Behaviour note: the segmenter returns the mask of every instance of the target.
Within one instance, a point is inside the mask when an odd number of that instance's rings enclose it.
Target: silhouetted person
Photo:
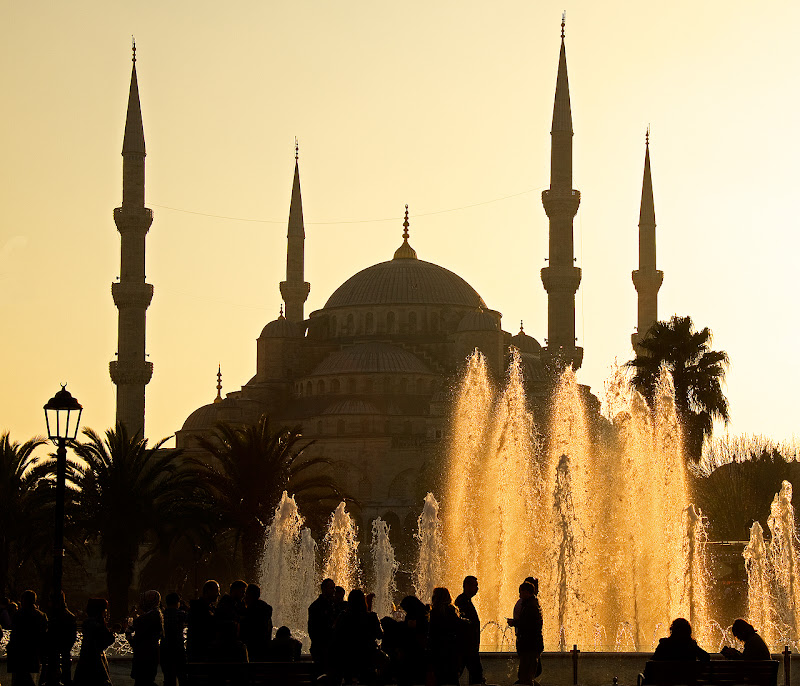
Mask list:
[[[677,618],[671,623],[669,637],[661,638],[652,658],[655,661],[709,661],[711,655],[697,645],[696,640],[692,638],[692,629],[690,624],[685,618]]]
[[[302,646],[301,642],[292,636],[289,628],[285,626],[281,626],[276,632],[274,639],[270,642],[267,651],[267,660],[278,662],[294,662],[300,660]]]
[[[211,657],[210,653],[217,634],[217,628],[215,618],[215,606],[220,594],[219,584],[213,580],[207,580],[203,586],[201,597],[191,601],[188,615],[187,638],[187,657],[190,662],[203,662],[210,661]]]
[[[166,606],[163,613],[164,621],[164,632],[161,640],[160,651],[161,666],[164,677],[164,686],[176,686],[177,683],[184,684],[186,676],[186,653],[184,631],[188,621],[188,613],[180,607],[180,596],[176,593],[171,593],[166,596],[165,602]]]
[[[516,646],[519,660],[518,679],[516,683],[531,685],[537,673],[537,668],[541,654],[544,648],[542,631],[543,625],[542,613],[536,594],[536,587],[528,581],[524,581],[519,588],[519,600],[514,610],[515,616],[508,620],[508,624],[514,627],[516,635]]]
[[[348,596],[346,608],[337,618],[334,627],[335,675],[343,677],[346,683],[370,684],[375,682],[378,666],[378,650],[377,641],[382,638],[383,632],[376,614],[368,610],[364,592],[359,589],[353,589]]]
[[[469,672],[469,684],[481,684],[485,683],[479,652],[481,632],[479,616],[472,600],[479,590],[478,580],[475,576],[469,575],[463,581],[463,591],[456,599],[454,603],[463,619],[467,622],[468,628],[467,637],[463,659],[464,666]]]
[[[467,622],[461,618],[457,609],[453,604],[451,595],[448,589],[443,587],[438,587],[433,590],[429,622],[429,644],[431,659],[431,664],[436,684],[440,686],[446,684],[457,684],[462,661],[465,650],[466,635],[469,630]]]
[[[41,666],[41,651],[45,642],[47,627],[47,618],[36,606],[37,596],[33,590],[25,590],[21,596],[19,610],[13,615],[10,638],[7,647],[7,670],[12,676],[12,686],[35,686],[31,673],[39,673]]]
[[[266,660],[273,627],[272,620],[272,607],[260,598],[261,591],[259,585],[251,584],[246,587],[244,598],[244,609],[240,624],[240,637],[247,647],[250,662],[258,662]]]
[[[139,605],[139,613],[133,620],[126,630],[126,636],[133,650],[131,673],[135,686],[155,686],[155,680],[158,669],[160,653],[160,642],[163,635],[163,618],[160,608],[160,594],[153,589],[141,594]]]
[[[66,604],[63,590],[59,595],[52,599],[47,613],[48,627],[43,657],[46,664],[43,669],[43,675],[47,674],[50,667],[49,663],[54,654],[58,654],[58,661],[61,672],[61,683],[67,686],[72,683],[71,660],[71,651],[77,639],[77,621],[74,614],[70,612]]]
[[[212,655],[213,661],[229,663],[244,662],[249,661],[246,645],[240,639],[238,633],[239,626],[235,621],[228,619],[219,623],[218,628],[217,637],[212,646]]]
[[[346,610],[347,606],[347,602],[345,599],[346,592],[344,588],[337,585],[335,588],[334,596],[334,600],[336,611],[337,616]]]
[[[316,669],[317,675],[328,673],[333,637],[333,629],[337,614],[334,596],[336,588],[335,583],[332,579],[324,579],[320,585],[321,592],[317,599],[312,602],[308,609],[308,632],[310,640],[310,653]]]
[[[244,613],[245,607],[244,598],[247,586],[246,582],[242,580],[236,580],[230,584],[229,593],[225,594],[218,600],[216,608],[216,614],[218,622],[235,621],[238,626]]]
[[[427,606],[414,595],[404,597],[399,606],[405,611],[405,617],[401,626],[396,673],[398,686],[406,686],[425,683],[428,664],[429,611]]]
[[[108,625],[108,602],[102,598],[94,598],[87,601],[86,612],[87,616],[81,627],[82,639],[80,653],[73,682],[75,686],[111,686],[105,649],[114,643],[114,635]]]
[[[753,626],[743,619],[739,618],[734,621],[731,630],[734,637],[743,642],[743,649],[741,652],[733,647],[725,646],[720,651],[725,658],[730,659],[755,660],[770,660],[771,656],[769,648]]]
[[[6,596],[5,597],[0,598],[0,629],[7,630],[11,630],[11,625],[13,609],[13,605]]]

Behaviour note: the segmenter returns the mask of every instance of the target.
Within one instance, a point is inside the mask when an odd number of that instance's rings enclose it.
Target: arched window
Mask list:
[[[430,314],[429,323],[431,332],[438,332],[439,328],[439,316],[437,312],[431,312]]]
[[[423,394],[425,391],[425,382],[422,378],[418,378],[416,382],[416,393],[419,394]]]
[[[373,391],[373,381],[371,378],[367,378],[364,383],[364,389],[366,393],[372,393]]]
[[[350,378],[349,380],[348,378],[348,393],[353,395],[356,391],[356,381],[354,378]]]
[[[317,384],[317,388],[318,394],[320,394],[321,395],[325,393],[325,381],[323,380],[319,380]]]
[[[331,392],[335,394],[340,392],[340,382],[338,379],[334,379],[332,382],[331,388]]]
[[[412,425],[411,421],[407,420],[405,420],[403,426],[403,432],[409,436],[412,432]]]
[[[298,396],[302,396],[303,394],[303,387],[302,383],[298,383],[296,387],[296,392]]]
[[[352,313],[347,315],[347,335],[353,335],[354,331],[354,317]]]
[[[372,312],[368,312],[366,315],[366,333],[371,334],[374,330],[374,317]]]
[[[338,333],[337,328],[337,318],[334,314],[330,318],[330,335],[335,337]]]
[[[402,394],[406,394],[408,391],[408,379],[403,377],[400,381],[399,386],[399,392]]]
[[[387,313],[387,320],[386,318],[387,326],[387,333],[393,333],[395,329],[395,312],[391,311]]]
[[[417,316],[416,312],[410,312],[408,316],[408,329],[409,333],[416,333],[417,329]]]
[[[312,382],[308,381],[306,385],[306,394],[307,396],[311,396],[313,391],[312,390]]]

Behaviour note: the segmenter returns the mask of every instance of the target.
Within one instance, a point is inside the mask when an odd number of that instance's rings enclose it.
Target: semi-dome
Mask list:
[[[337,288],[327,301],[325,308],[371,305],[407,305],[428,304],[461,306],[473,308],[485,308],[485,303],[477,292],[463,279],[451,271],[432,263],[420,259],[398,258],[374,265],[357,273]]]
[[[268,323],[263,329],[259,338],[292,338],[299,335],[297,327],[291,322],[286,319],[281,311],[279,318]]]
[[[351,399],[335,401],[323,411],[323,415],[376,415],[381,413],[375,404],[368,401]]]
[[[264,412],[263,406],[256,401],[243,398],[226,398],[221,401],[208,404],[201,407],[191,413],[182,426],[182,431],[199,431],[212,429],[220,422],[226,422],[236,424],[248,424],[256,422]]]
[[[542,348],[536,339],[526,334],[521,323],[520,332],[511,338],[511,342],[520,352],[524,353],[541,354]]]
[[[497,318],[493,316],[488,312],[480,308],[478,311],[469,312],[464,315],[459,323],[457,331],[462,332],[485,331],[499,331],[500,327]]]
[[[432,374],[431,370],[416,356],[400,348],[386,343],[376,342],[372,342],[344,348],[328,356],[312,371],[311,376],[321,376],[337,374],[358,373],[391,373]]]

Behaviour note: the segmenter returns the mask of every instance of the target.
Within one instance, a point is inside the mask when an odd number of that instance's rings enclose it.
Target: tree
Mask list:
[[[13,571],[35,552],[46,547],[48,540],[52,544],[53,518],[52,495],[44,479],[49,473],[45,464],[33,455],[34,450],[46,442],[42,437],[36,437],[21,444],[11,441],[9,431],[0,435],[0,592],[5,593],[9,588],[9,584]]]
[[[701,458],[703,443],[706,437],[712,434],[714,420],[729,421],[728,401],[722,391],[722,385],[729,363],[728,355],[723,351],[711,351],[712,333],[708,327],[696,332],[691,318],[674,315],[668,322],[657,321],[640,343],[636,358],[626,364],[635,370],[632,383],[652,408],[661,366],[665,365],[672,375],[675,391],[676,411],[684,433],[684,444],[687,455],[696,463]]]
[[[268,416],[264,415],[254,424],[236,425],[223,422],[219,423],[211,436],[198,438],[198,443],[213,459],[209,461],[196,461],[215,499],[214,508],[220,519],[219,526],[233,534],[235,551],[241,548],[245,577],[252,582],[257,576],[259,560],[267,529],[284,490],[295,496],[300,510],[308,517],[323,508],[329,512],[341,496],[327,470],[320,469],[329,465],[327,460],[320,458],[303,458],[302,453],[312,442],[300,446],[302,438],[299,428],[292,429],[284,427],[272,432]]]
[[[184,461],[178,459],[182,451],[162,448],[167,439],[160,440],[151,447],[139,433],[130,437],[124,425],[118,423],[115,428],[108,429],[103,437],[87,427],[82,433],[88,440],[75,446],[75,452],[82,461],[71,461],[73,476],[80,488],[78,507],[79,525],[86,534],[99,540],[101,552],[106,560],[106,577],[111,613],[114,618],[125,617],[134,570],[142,546],[146,546],[145,557],[149,556],[160,546],[165,546],[194,526],[202,509],[202,491],[198,496],[199,482],[195,471]]]

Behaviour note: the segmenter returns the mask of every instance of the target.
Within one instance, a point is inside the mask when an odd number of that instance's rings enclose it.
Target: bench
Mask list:
[[[313,663],[309,661],[297,662],[267,662],[225,663],[215,662],[187,664],[187,677],[189,686],[223,686],[227,684],[234,686],[306,686],[313,683]]]
[[[637,682],[638,686],[739,686],[743,685],[762,686],[776,686],[779,663],[777,660],[765,660],[753,661],[720,659],[706,662],[650,661],[646,663],[644,674],[640,673]]]

